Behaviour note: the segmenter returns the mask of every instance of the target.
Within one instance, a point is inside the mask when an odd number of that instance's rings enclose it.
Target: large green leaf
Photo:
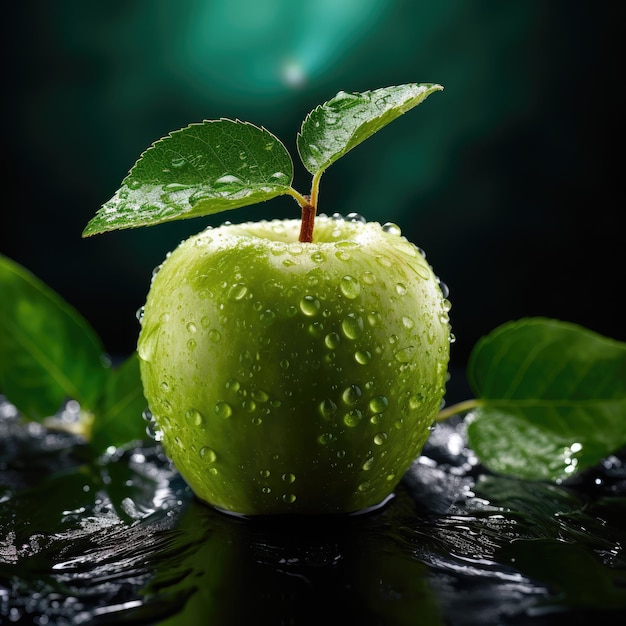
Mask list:
[[[84,409],[93,410],[110,371],[105,365],[103,348],[98,337],[78,312],[32,274],[18,264],[0,254],[0,391],[29,419],[40,420],[57,412],[65,400],[70,398],[78,401]]]
[[[114,369],[106,387],[103,391],[103,397],[97,409],[92,429],[91,442],[96,450],[101,451],[110,446],[120,446],[133,441],[146,438],[146,423],[142,418],[142,413],[147,406],[147,402],[144,398],[137,355],[134,353],[118,367]]]
[[[145,151],[124,180],[121,187],[86,226],[83,237],[108,231],[156,224],[173,220],[203,216],[256,203],[289,193],[293,177],[293,163],[284,145],[271,133],[250,123],[223,119],[195,124],[174,132],[158,141]]]
[[[297,139],[297,146],[301,159],[309,172],[318,176],[330,165],[363,141],[398,117],[419,104],[434,92],[444,89],[440,84],[407,84],[358,93],[340,92],[332,99],[313,110],[304,121]]]
[[[495,471],[530,479],[562,479],[599,462],[603,458],[626,445],[626,344],[605,337],[577,325],[544,318],[528,318],[502,325],[480,340],[473,349],[468,365],[468,380],[481,405],[471,414],[468,427],[469,444],[483,463]]]

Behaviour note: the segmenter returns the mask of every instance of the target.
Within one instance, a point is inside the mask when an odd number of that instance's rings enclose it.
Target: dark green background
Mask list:
[[[156,139],[191,122],[222,117],[239,118],[267,127],[288,146],[296,163],[296,188],[306,194],[311,180],[297,160],[295,135],[305,114],[340,90],[359,91],[405,82],[439,82],[446,87],[333,165],[321,180],[320,212],[359,212],[371,220],[396,221],[408,238],[420,245],[451,292],[451,319],[457,340],[452,353],[453,363],[462,367],[475,340],[503,322],[529,315],[543,315],[579,323],[620,340],[626,340],[619,300],[625,281],[620,159],[623,123],[622,2],[498,0],[418,2],[406,0],[156,0],[81,2],[58,0],[51,2],[16,2],[3,7],[4,53],[3,204],[0,214],[0,251],[23,264],[67,299],[92,323],[112,355],[133,351],[139,327],[134,312],[143,304],[152,268],[185,236],[222,221],[298,215],[298,207],[289,197],[219,216],[81,239],[81,229],[115,190],[140,153]]]

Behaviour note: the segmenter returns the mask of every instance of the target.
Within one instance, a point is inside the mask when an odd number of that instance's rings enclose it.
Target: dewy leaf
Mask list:
[[[83,237],[107,231],[157,224],[173,220],[204,216],[264,201],[290,192],[293,178],[293,163],[284,145],[271,133],[250,123],[223,119],[194,124],[174,132],[158,141],[145,151],[124,180],[121,187],[86,226]]]
[[[302,161],[309,172],[318,176],[330,165],[360,143],[401,115],[419,104],[434,92],[444,89],[440,84],[407,84],[358,93],[348,93],[341,91],[332,99],[313,110],[304,121],[297,139],[297,147]]]
[[[0,391],[29,419],[40,420],[57,412],[66,398],[77,400],[84,409],[91,410],[95,405],[110,372],[105,365],[103,348],[98,337],[78,312],[32,274],[10,259],[0,255]]]
[[[134,353],[119,366],[114,369],[103,394],[102,400],[97,409],[92,430],[91,443],[97,451],[102,451],[109,446],[121,446],[132,441],[146,438],[146,423],[142,418],[142,414],[148,403],[144,398],[137,355]]]
[[[605,337],[574,324],[543,318],[528,318],[502,325],[480,340],[473,349],[468,365],[468,382],[482,405],[469,416],[468,435],[470,445],[484,464],[495,471],[528,479],[562,479],[592,465],[626,445],[626,344]]]

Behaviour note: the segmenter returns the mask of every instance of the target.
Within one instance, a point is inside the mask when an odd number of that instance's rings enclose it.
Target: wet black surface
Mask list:
[[[223,626],[246,624],[297,625],[322,624],[399,625],[570,625],[620,622],[626,615],[626,454],[613,455],[595,468],[562,484],[530,483],[487,473],[465,446],[463,422],[455,418],[436,427],[421,457],[414,463],[393,498],[383,509],[365,516],[333,518],[238,519],[226,516],[196,501],[153,441],[94,459],[79,438],[21,422],[11,406],[0,401],[0,624],[217,624]]]

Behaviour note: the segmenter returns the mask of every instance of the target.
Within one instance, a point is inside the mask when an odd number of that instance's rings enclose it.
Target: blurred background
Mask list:
[[[341,90],[360,91],[407,82],[440,82],[445,88],[335,163],[322,177],[319,211],[327,213],[357,211],[370,220],[397,222],[408,238],[424,249],[437,274],[450,288],[454,365],[462,367],[476,341],[501,323],[526,316],[543,315],[577,323],[617,339],[626,340],[622,313],[617,301],[626,278],[623,250],[624,230],[616,164],[622,127],[621,3],[600,1],[444,0],[429,3],[400,0],[139,0],[23,2],[4,6],[4,194],[0,217],[0,252],[21,263],[71,303],[93,326],[112,355],[125,355],[134,350],[139,327],[134,313],[144,303],[152,270],[182,238],[223,221],[299,216],[299,207],[288,197],[216,216],[81,239],[82,228],[115,191],[138,156],[156,139],[191,122],[223,117],[238,118],[266,127],[287,145],[296,166],[295,188],[307,194],[311,180],[296,156],[295,136],[306,113]]]

